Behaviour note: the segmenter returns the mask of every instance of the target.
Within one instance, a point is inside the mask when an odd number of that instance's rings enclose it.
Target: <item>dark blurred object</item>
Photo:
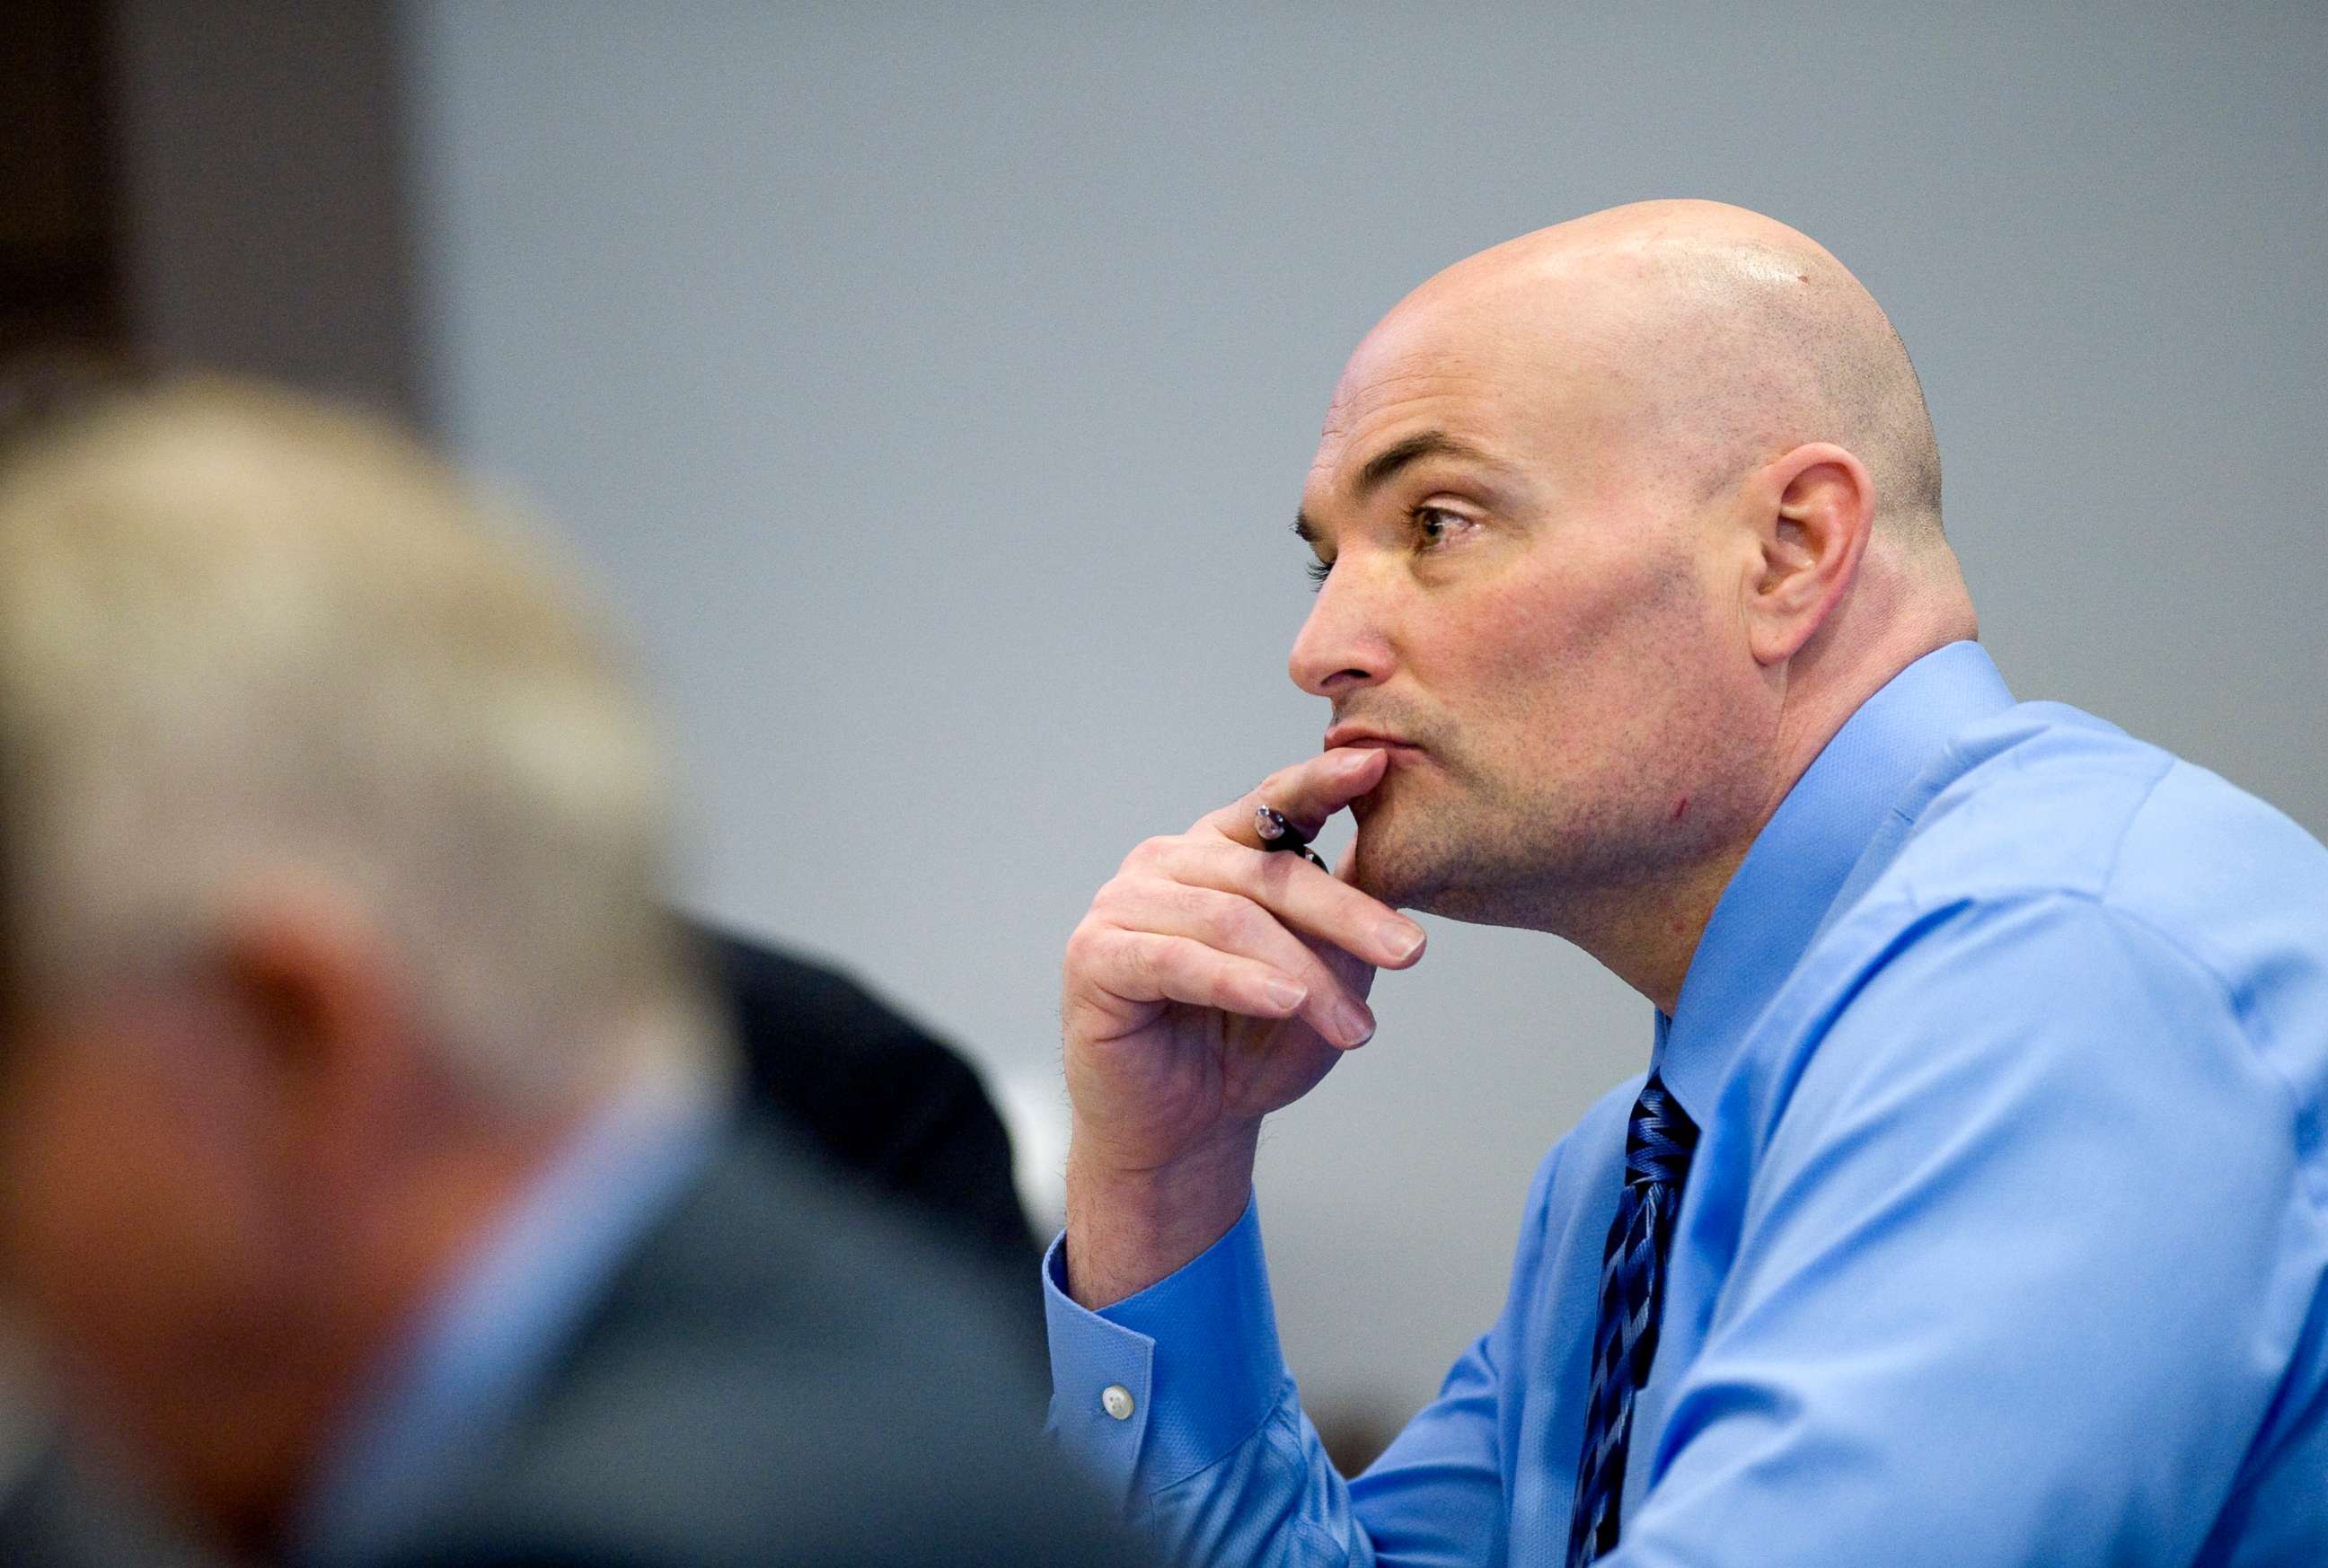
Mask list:
[[[1338,1473],[1348,1479],[1363,1473],[1387,1448],[1414,1413],[1383,1404],[1346,1401],[1332,1402],[1310,1413],[1326,1453]]]
[[[150,378],[127,352],[82,344],[52,343],[0,353],[0,462],[5,462],[13,450],[53,427],[78,418],[108,398],[145,383]]]
[[[497,1564],[624,1564],[626,1568],[954,1563],[1032,1568],[1139,1562],[1033,1435],[1041,1390],[1018,1346],[994,1339],[995,1304],[965,1275],[897,1241],[892,1207],[834,1188],[776,1141],[749,1131],[733,1141],[621,1272],[515,1429],[445,1507],[408,1532],[409,1547],[365,1563],[411,1568]],[[174,1537],[129,1489],[97,1479],[52,1449],[0,1505],[0,1562],[25,1568],[221,1568],[224,1563]]]
[[[1014,1188],[1009,1136],[975,1072],[955,1051],[844,975],[728,932],[693,926],[716,991],[726,999],[744,1060],[747,1102],[890,1216],[908,1212],[990,1272],[1004,1319],[1023,1332],[1003,1353],[1033,1363],[1042,1344],[1038,1247]],[[652,1357],[660,1337],[695,1330],[657,1316],[657,1304],[723,1295],[746,1300],[758,1286],[687,1279],[690,1271],[716,1273],[736,1256],[787,1277],[784,1297],[798,1298],[806,1282],[781,1239],[761,1235],[750,1174],[725,1172],[650,1246],[571,1358],[605,1409],[583,1428],[621,1416],[624,1357]],[[199,1568],[214,1561],[174,1538],[122,1487],[82,1474],[54,1448],[31,1465],[0,1506],[0,1562],[70,1568]],[[543,1488],[604,1489],[558,1431],[530,1433],[544,1452],[529,1461]],[[103,376],[80,384],[67,372],[52,381],[0,380],[19,397],[103,391]],[[652,1375],[663,1410],[677,1412],[702,1392],[664,1363]],[[707,1456],[658,1449],[636,1472],[643,1481],[671,1464],[709,1478]],[[784,1425],[813,1446],[823,1417],[804,1404]],[[738,1335],[767,1337],[755,1355],[778,1357],[777,1325],[736,1323]],[[835,1300],[861,1297],[864,1282],[836,1279],[809,1296]],[[981,1357],[948,1375],[992,1382],[998,1369]],[[677,1420],[671,1428],[710,1446],[709,1429]],[[1359,1438],[1378,1452],[1396,1425]],[[715,1356],[701,1364],[706,1378],[729,1375]],[[629,1496],[622,1506],[652,1512],[647,1496]],[[1027,1412],[998,1410],[997,1418],[1026,1424]],[[668,1554],[685,1543],[678,1535],[654,1547]],[[14,424],[0,412],[0,448]]]
[[[831,1189],[768,1140],[747,1134],[730,1146],[619,1276],[547,1389],[455,1504],[409,1534],[413,1549],[375,1561],[399,1568],[506,1564],[620,1564],[626,1568],[875,1568],[945,1564],[1068,1568],[1141,1562],[1037,1433],[1039,1385],[992,1336],[993,1309],[946,1260],[897,1243],[887,1210]]]
[[[0,18],[0,355],[53,347],[130,348],[166,363],[236,369],[339,394],[429,427],[431,388],[413,196],[417,174],[406,118],[414,99],[402,6],[361,0],[6,0]]]
[[[878,1193],[898,1198],[1001,1268],[1017,1271],[1039,1320],[1039,1250],[1015,1188],[1011,1147],[1006,1129],[973,1069],[956,1052],[843,975],[735,935],[699,926],[703,952],[718,989],[731,1000],[752,1103],[783,1115],[839,1169]]]
[[[421,175],[408,123],[424,88],[410,78],[420,26],[411,7],[373,0],[108,0],[105,60],[121,203],[124,314],[132,342],[161,361],[256,374],[359,402],[426,430],[431,427],[433,377],[415,204]]]
[[[0,76],[0,354],[61,345],[112,346],[124,338],[120,252],[107,114],[104,7],[74,0],[9,0],[0,52],[6,63]]]
[[[0,1563],[43,1568],[226,1568],[220,1559],[174,1535],[132,1486],[92,1468],[90,1461],[52,1444],[13,1478],[0,1507]]]

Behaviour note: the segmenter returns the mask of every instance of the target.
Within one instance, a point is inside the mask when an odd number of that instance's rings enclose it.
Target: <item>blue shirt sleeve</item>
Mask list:
[[[1052,1246],[1045,1269],[1054,1389],[1050,1427],[1058,1440],[1100,1475],[1133,1523],[1176,1564],[1293,1564],[1305,1568],[1482,1568],[1504,1563],[1508,1511],[1500,1434],[1507,1370],[1521,1359],[1517,1349],[1556,1150],[1540,1169],[1531,1194],[1509,1300],[1500,1320],[1455,1363],[1439,1394],[1364,1475],[1346,1482],[1330,1465],[1281,1357],[1254,1203],[1215,1246],[1165,1281],[1094,1314],[1065,1294],[1064,1238]]]
[[[2310,1286],[2286,1263],[2298,1137],[2295,1097],[2245,1037],[2236,1005],[2214,973],[2138,920],[2090,898],[2058,894],[1935,912],[1867,978],[1757,1114],[1766,1132],[1699,1355],[1681,1376],[1650,1470],[1609,1568],[1671,1564],[2144,1565],[2192,1563],[2238,1475],[2305,1312]]]

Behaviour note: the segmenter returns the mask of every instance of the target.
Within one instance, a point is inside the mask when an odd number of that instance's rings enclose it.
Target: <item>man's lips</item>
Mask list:
[[[1374,728],[1356,725],[1338,725],[1328,731],[1323,738],[1323,747],[1328,750],[1342,747],[1386,750],[1394,753],[1419,751],[1422,748],[1401,737]]]

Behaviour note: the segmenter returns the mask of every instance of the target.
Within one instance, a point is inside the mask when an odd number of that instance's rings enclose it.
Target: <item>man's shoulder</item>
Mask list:
[[[900,1224],[878,1203],[833,1182],[777,1135],[746,1127],[724,1144],[702,1177],[621,1269],[544,1403],[540,1423],[639,1413],[699,1401],[743,1436],[833,1421],[857,1431],[857,1412],[879,1406],[893,1435],[996,1424],[1006,1440],[1015,1424],[1035,1431],[1045,1397],[1037,1359],[1008,1325],[1001,1282]]]
[[[2309,1100],[2328,1096],[2328,848],[2280,812],[2211,772],[2071,708],[2037,702],[2016,707],[1955,738],[1947,767],[1956,770],[1912,816],[1894,854],[1846,910],[1839,908],[1807,977],[1826,1007],[1852,995],[1874,974],[1908,964],[1993,1009],[2004,999],[1989,981],[2042,949],[2060,955],[2057,983],[2027,994],[2051,1014],[2105,1005],[2106,973],[2154,991],[2149,1011],[2161,1017],[2165,988],[2243,1037]],[[2093,962],[2104,950],[2132,955],[2124,966]]]
[[[1522,1211],[1522,1239],[1535,1238],[1536,1247],[1548,1247],[1562,1232],[1582,1224],[1588,1226],[1600,1204],[1621,1186],[1629,1118],[1647,1076],[1637,1072],[1602,1093],[1541,1158],[1532,1177]]]
[[[2283,813],[2216,775],[2073,708],[2042,702],[2022,704],[1955,737],[1948,764],[1954,775],[1917,812],[1895,858],[1869,887],[1870,900],[1887,899],[1919,915],[1952,906],[2066,897],[2091,901],[2179,943],[2195,943],[2247,906],[2263,903],[2303,915],[2314,938],[2328,943],[2328,850]]]
[[[1560,1211],[1562,1196],[1572,1189],[1591,1192],[1606,1187],[1609,1172],[1622,1169],[1630,1115],[1647,1076],[1637,1072],[1602,1093],[1540,1160],[1532,1178],[1524,1212],[1525,1224],[1533,1227]]]
[[[756,940],[699,924],[691,930],[726,1003],[742,1055],[749,1103],[812,1143],[832,1166],[906,1202],[959,1242],[983,1252],[997,1267],[1032,1276],[1039,1255],[1015,1188],[1009,1136],[979,1075],[963,1055],[849,975]],[[1032,1339],[1040,1327],[1025,1305],[1020,1327]]]
[[[925,1105],[980,1093],[978,1076],[959,1054],[863,984],[840,971],[712,927],[696,926],[694,937],[731,1013],[756,1099],[789,1115],[848,1165],[877,1165],[887,1129],[923,1119]]]
[[[434,1535],[444,1544],[409,1563],[522,1560],[717,1563],[1121,1561],[1097,1509],[1039,1439],[1043,1388],[990,1278],[897,1230],[878,1207],[832,1186],[764,1133],[740,1134],[634,1254],[478,1484]]]
[[[2156,1116],[2185,1119],[2201,1094],[2253,1113],[2251,1151],[2322,1169],[2328,1115],[2328,850],[2283,814],[2212,774],[2072,709],[2024,703],[1967,728],[1910,790],[1753,1028],[1729,1084],[1736,1122],[1774,1139],[1781,1123],[1819,1130],[1851,1115],[1937,1118],[1959,1132],[1973,1115],[2022,1115],[2034,1098],[2123,1109],[2128,1096]],[[2113,1149],[2138,1159],[2143,1141],[2128,1135]]]

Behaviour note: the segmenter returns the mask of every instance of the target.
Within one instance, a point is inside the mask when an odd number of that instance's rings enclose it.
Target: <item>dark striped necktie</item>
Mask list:
[[[1617,1543],[1622,1488],[1636,1394],[1648,1375],[1657,1343],[1666,1267],[1685,1177],[1699,1135],[1696,1126],[1653,1074],[1636,1100],[1629,1126],[1624,1184],[1605,1244],[1586,1423],[1572,1516],[1567,1568],[1583,1568]]]

